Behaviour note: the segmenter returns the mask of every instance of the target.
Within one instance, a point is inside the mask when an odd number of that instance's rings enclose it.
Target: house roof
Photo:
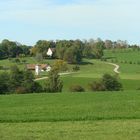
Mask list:
[[[52,52],[56,51],[55,50],[55,48],[48,48],[51,49]]]
[[[26,65],[27,69],[31,70],[35,70],[35,68],[36,64],[28,64]],[[50,65],[45,64],[39,64],[38,66],[42,69],[47,69],[45,68]]]

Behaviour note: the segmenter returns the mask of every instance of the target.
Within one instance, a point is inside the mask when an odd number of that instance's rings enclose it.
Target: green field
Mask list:
[[[139,140],[140,136],[140,121],[138,120],[106,120],[104,121],[81,121],[73,122],[75,121],[59,122],[39,122],[33,123],[35,122],[29,123],[1,123],[0,126],[0,139],[3,140]]]
[[[115,92],[83,93],[75,93],[41,94],[19,95],[14,95],[0,96],[0,122],[1,120],[0,129],[0,138],[3,139],[51,139],[75,139],[73,140],[82,139],[116,139],[114,140],[123,139],[139,139],[140,123],[139,118],[140,120],[140,92],[132,91],[130,92]],[[13,134],[11,132],[14,130]]]

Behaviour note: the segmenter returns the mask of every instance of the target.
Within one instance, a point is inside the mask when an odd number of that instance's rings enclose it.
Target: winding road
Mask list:
[[[115,66],[114,71],[115,73],[119,74],[121,72],[118,71],[120,67],[120,66],[114,63],[110,63],[108,62],[107,64]],[[68,75],[76,72],[67,72],[65,73],[59,73],[60,77],[62,75]],[[41,77],[43,78],[39,78],[35,79],[35,81],[44,80],[44,79],[48,79],[48,77]]]
[[[119,65],[112,63],[107,63],[107,64],[115,66],[114,71],[115,73],[119,74],[121,72],[118,71],[120,67]]]

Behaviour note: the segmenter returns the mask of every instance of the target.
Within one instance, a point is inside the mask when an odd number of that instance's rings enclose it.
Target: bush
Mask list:
[[[27,60],[23,59],[22,62],[22,63],[26,64],[24,63],[27,63]]]
[[[93,82],[89,84],[90,90],[95,91],[117,91],[122,90],[122,85],[118,80],[116,76],[112,76],[108,74],[104,74],[101,80],[102,81],[94,82]]]
[[[73,71],[79,71],[80,69],[80,67],[76,65],[73,67]]]
[[[85,90],[82,86],[78,85],[73,85],[70,87],[70,91],[73,92],[84,92]]]
[[[15,93],[19,94],[23,94],[26,93],[26,89],[23,87],[17,87],[17,90],[16,88]]]
[[[56,60],[53,65],[53,68],[57,69],[59,72],[63,72],[68,70],[68,66],[66,62],[62,60]]]
[[[112,76],[109,74],[104,74],[102,80],[102,82],[104,86],[107,91],[118,91],[122,89],[122,85],[121,84],[118,80],[116,76]]]
[[[14,61],[16,62],[14,63],[20,63],[20,59],[16,58]]]
[[[3,66],[0,66],[0,70],[3,70]]]
[[[101,60],[102,61],[107,61],[107,59],[102,57]]]
[[[105,91],[106,90],[105,87],[101,81],[97,82],[93,82],[89,84],[89,86],[90,90],[95,91]]]
[[[5,72],[1,73],[0,74],[0,94],[5,94],[9,92],[9,80],[10,78],[9,73]]]

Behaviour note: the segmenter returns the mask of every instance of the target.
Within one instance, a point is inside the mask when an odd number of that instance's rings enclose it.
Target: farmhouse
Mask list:
[[[51,69],[50,65],[44,64],[27,64],[26,67],[28,70],[35,70],[35,74],[38,75],[40,75],[38,74],[42,71],[46,71],[49,72]]]
[[[47,52],[47,56],[52,57],[54,53],[55,49],[56,48],[49,48]]]

